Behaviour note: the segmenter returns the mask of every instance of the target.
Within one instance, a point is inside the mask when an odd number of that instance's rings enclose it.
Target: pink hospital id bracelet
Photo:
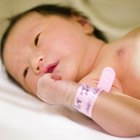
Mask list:
[[[84,114],[89,117],[91,117],[92,113],[92,111],[94,104],[96,100],[96,99],[101,91],[95,88],[96,89],[93,89],[91,88],[86,85],[80,85],[77,91],[76,96],[74,102],[74,106],[75,104],[74,108],[78,110],[80,112]]]
[[[77,91],[74,102],[75,108],[76,109],[80,112],[84,114],[89,117],[91,117],[92,113],[92,110],[94,106],[96,100],[99,94],[103,91],[108,92],[106,93],[110,92],[112,86],[115,78],[115,71],[110,67],[105,67],[102,72],[98,83],[97,88],[91,88],[85,85],[80,85]]]

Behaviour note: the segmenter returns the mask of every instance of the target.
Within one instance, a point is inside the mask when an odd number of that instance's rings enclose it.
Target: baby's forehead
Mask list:
[[[31,12],[27,14],[20,18],[17,22],[12,29],[13,30],[18,30],[18,31],[22,30],[23,27],[28,28],[33,28],[33,26],[38,25],[38,22],[40,24],[44,22],[46,22],[46,19],[47,21],[50,17],[65,18],[62,16],[53,14],[49,15],[45,15],[35,12]]]
[[[34,22],[32,21],[36,21],[40,19],[46,18],[47,17],[43,16],[40,14],[36,12],[32,12],[30,13],[29,13],[20,18],[15,25],[15,27],[22,25],[20,24],[26,25],[27,23],[29,27],[30,26],[33,24],[29,24]]]
[[[21,53],[21,49],[20,49],[21,47],[27,45],[24,43],[28,40],[28,36],[30,36],[30,30],[35,22],[36,20],[37,22],[40,17],[40,15],[34,12],[31,13],[23,17],[14,25],[9,34],[5,43],[4,52],[4,56],[7,56],[8,54],[12,54],[14,55],[16,53]],[[11,57],[12,58],[13,58],[12,55],[10,55]]]
[[[44,17],[39,14],[35,12],[31,12],[33,13],[30,13],[19,19],[12,28],[7,38],[7,40],[11,39],[12,38],[17,39],[21,37],[22,37],[23,34],[27,32],[28,33],[30,33],[30,30],[42,20],[40,19],[46,18]]]

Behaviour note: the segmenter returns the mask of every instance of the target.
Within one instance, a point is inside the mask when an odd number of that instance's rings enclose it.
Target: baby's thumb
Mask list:
[[[62,77],[60,75],[56,74],[52,74],[51,78],[55,80],[62,80]]]

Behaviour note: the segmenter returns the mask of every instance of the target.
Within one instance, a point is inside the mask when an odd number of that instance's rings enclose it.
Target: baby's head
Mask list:
[[[1,40],[1,52],[2,60],[4,64],[9,77],[23,87],[27,91],[35,95],[37,88],[37,82],[40,77],[45,73],[51,73],[55,72],[61,75],[62,78],[77,81],[85,75],[88,71],[88,69],[81,70],[81,61],[83,61],[83,56],[86,52],[85,47],[89,45],[88,42],[92,35],[99,39],[106,41],[104,35],[96,28],[91,25],[87,17],[78,11],[70,7],[54,5],[41,5],[34,8],[30,9],[9,19],[10,23]]]

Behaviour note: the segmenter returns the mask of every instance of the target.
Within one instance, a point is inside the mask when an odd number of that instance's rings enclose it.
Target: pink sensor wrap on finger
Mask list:
[[[84,114],[89,117],[93,116],[92,115],[92,110],[94,106],[96,100],[98,96],[102,91],[109,92],[110,92],[113,82],[115,78],[115,71],[110,67],[105,67],[102,72],[100,77],[99,82],[97,86],[97,88],[92,88],[86,85],[80,85],[77,91],[74,102],[74,108],[76,109],[80,112]]]

